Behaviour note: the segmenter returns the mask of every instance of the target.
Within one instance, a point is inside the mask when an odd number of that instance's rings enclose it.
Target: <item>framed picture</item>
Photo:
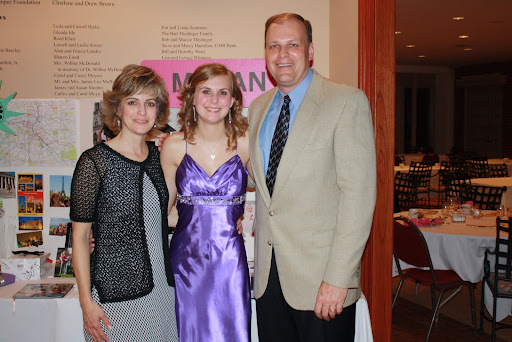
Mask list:
[[[72,248],[58,248],[56,256],[55,271],[55,277],[74,277],[74,273],[72,263]]]

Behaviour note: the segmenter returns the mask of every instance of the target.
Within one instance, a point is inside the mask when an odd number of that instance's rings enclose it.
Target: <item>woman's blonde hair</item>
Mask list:
[[[237,138],[245,135],[248,125],[246,118],[242,116],[243,99],[241,90],[234,74],[222,64],[216,63],[211,63],[200,66],[190,75],[185,84],[180,91],[181,108],[178,114],[179,120],[181,127],[180,131],[183,132],[185,140],[192,143],[194,142],[194,137],[197,127],[197,123],[194,118],[194,96],[197,86],[202,83],[218,76],[228,76],[231,82],[231,94],[235,101],[231,108],[231,123],[229,123],[229,114],[224,118],[226,136],[228,137],[227,148],[232,150],[236,148]]]
[[[149,132],[149,136],[152,137],[158,134],[155,129],[162,129],[168,123],[169,111],[169,104],[168,93],[163,79],[159,76],[150,68],[133,64],[124,67],[120,75],[118,75],[113,84],[111,91],[105,91],[103,95],[103,100],[100,105],[101,116],[102,120],[112,132],[116,135],[121,131],[121,124],[117,112],[120,104],[123,99],[140,92],[147,93],[152,93],[156,100],[157,106],[157,116],[155,122],[156,127]]]

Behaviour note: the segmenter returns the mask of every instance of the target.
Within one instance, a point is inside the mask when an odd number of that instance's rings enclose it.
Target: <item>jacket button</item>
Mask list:
[[[270,216],[274,216],[276,214],[272,211],[270,211],[269,214]]]
[[[269,241],[271,240],[267,241],[268,245],[272,245],[271,241]]]

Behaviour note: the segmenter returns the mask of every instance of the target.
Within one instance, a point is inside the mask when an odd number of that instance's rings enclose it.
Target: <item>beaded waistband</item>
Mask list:
[[[215,197],[207,196],[183,196],[177,193],[177,202],[190,205],[213,205],[211,206],[220,205],[235,205],[244,204],[246,197],[246,195],[241,196],[237,196],[226,198]]]

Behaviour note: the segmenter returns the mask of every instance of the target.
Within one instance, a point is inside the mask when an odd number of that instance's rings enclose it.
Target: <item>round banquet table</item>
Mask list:
[[[486,249],[494,250],[496,235],[496,214],[490,211],[485,211],[486,216],[476,219],[470,216],[466,216],[466,223],[453,223],[448,217],[442,225],[427,227],[419,227],[424,236],[430,252],[433,265],[435,269],[444,270],[450,269],[455,271],[463,280],[478,283],[483,279],[483,268],[484,254]],[[497,320],[501,321],[512,313],[512,299],[498,298]],[[492,314],[492,294],[486,285],[485,292],[485,305],[488,311]],[[426,215],[441,215],[439,210],[425,210]],[[408,212],[395,213],[394,217],[401,216],[408,218]],[[402,269],[415,267],[401,262]],[[398,275],[395,264],[393,270],[393,276]]]

